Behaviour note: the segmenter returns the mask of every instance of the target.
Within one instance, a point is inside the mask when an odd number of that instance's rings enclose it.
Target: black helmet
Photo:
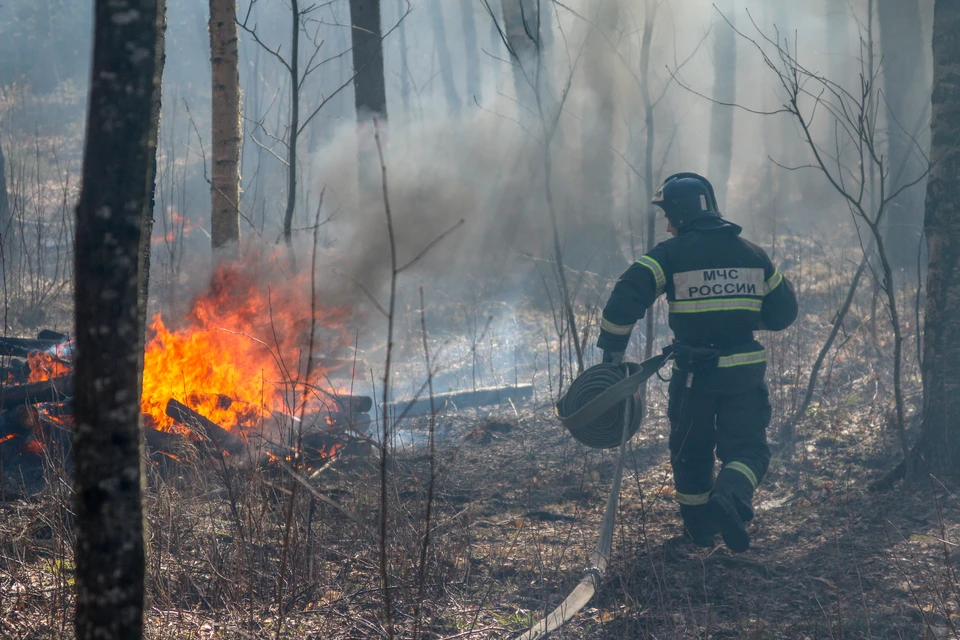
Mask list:
[[[699,174],[687,172],[674,174],[668,177],[653,198],[652,204],[661,207],[672,226],[679,230],[694,221],[706,217],[721,217],[713,188],[710,182]]]

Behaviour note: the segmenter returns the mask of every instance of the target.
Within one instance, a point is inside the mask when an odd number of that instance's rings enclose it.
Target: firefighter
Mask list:
[[[669,387],[668,415],[671,427],[669,442],[675,486],[686,537],[699,546],[713,546],[717,532],[731,551],[744,552],[750,545],[745,523],[753,518],[752,497],[768,467],[770,456],[765,434],[772,414],[764,378],[766,366],[765,348],[753,338],[756,330],[780,331],[791,325],[799,312],[793,286],[773,264],[764,250],[740,237],[741,227],[722,218],[710,181],[694,173],[678,173],[666,179],[652,201],[664,211],[672,238],[657,245],[622,274],[604,308],[598,342],[605,362],[620,364],[634,325],[661,294],[666,294],[669,306],[669,325],[674,334],[675,364]],[[715,456],[723,463],[715,478]]]

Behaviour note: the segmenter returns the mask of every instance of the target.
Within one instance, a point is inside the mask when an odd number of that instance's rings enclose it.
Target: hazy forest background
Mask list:
[[[960,511],[954,405],[960,383],[956,192],[958,6],[939,0],[568,0],[168,0],[141,4],[161,18],[153,104],[159,107],[151,234],[137,254],[149,275],[146,304],[128,308],[146,342],[114,336],[143,367],[142,398],[142,500],[131,482],[134,521],[143,523],[142,592],[134,573],[114,572],[150,638],[505,638],[522,633],[560,602],[584,574],[614,470],[614,456],[577,445],[554,418],[553,404],[577,373],[600,359],[595,343],[600,310],[618,274],[667,232],[648,202],[666,174],[696,170],[714,182],[722,212],[768,252],[797,288],[801,317],[787,332],[759,336],[767,349],[775,463],[760,490],[751,550],[743,555],[676,544],[681,530],[667,463],[666,383],[655,378],[647,388],[647,417],[631,446],[611,561],[598,595],[556,638],[960,638]],[[114,238],[80,194],[97,161],[122,169],[130,155],[84,138],[98,116],[90,96],[96,14],[93,0],[8,0],[0,6],[0,266],[3,328],[0,352],[0,637],[74,638],[74,621],[96,609],[84,597],[96,533],[84,528],[92,495],[71,450],[96,430],[95,384],[68,342],[105,304],[109,267],[85,257]],[[638,362],[670,341],[660,302],[636,329],[627,358]],[[114,29],[139,20],[117,12]]]

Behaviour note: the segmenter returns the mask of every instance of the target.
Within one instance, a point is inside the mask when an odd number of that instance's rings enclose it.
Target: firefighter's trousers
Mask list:
[[[669,387],[668,415],[671,426],[669,444],[677,498],[687,531],[694,537],[716,533],[714,526],[707,516],[707,503],[712,492],[723,493],[730,498],[744,522],[753,518],[752,500],[754,491],[766,472],[770,461],[770,451],[765,436],[772,414],[767,389],[761,378],[745,388],[717,390],[713,384],[698,384],[697,374],[675,371]],[[715,479],[715,457],[720,459],[722,467]]]

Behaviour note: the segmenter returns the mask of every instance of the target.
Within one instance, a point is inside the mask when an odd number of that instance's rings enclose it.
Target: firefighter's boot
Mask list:
[[[712,516],[717,523],[724,542],[728,548],[736,553],[742,553],[749,548],[750,540],[743,521],[730,498],[726,495],[715,490],[708,503]]]
[[[690,505],[680,504],[680,510],[684,526],[684,537],[692,542],[695,546],[709,548],[716,546],[716,536],[719,530],[713,518],[707,504],[697,505]]]
[[[744,523],[753,519],[752,499],[754,491],[753,472],[742,463],[735,462],[725,466],[718,475],[715,487],[708,502],[711,517],[714,519],[728,548],[737,553],[741,553],[749,549],[750,539]]]

